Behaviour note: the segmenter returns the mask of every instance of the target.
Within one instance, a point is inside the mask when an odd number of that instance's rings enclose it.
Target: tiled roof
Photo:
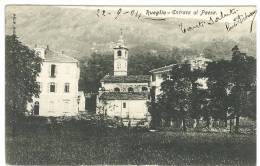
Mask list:
[[[104,94],[103,92],[99,98],[102,100],[147,100],[148,98],[148,93],[142,92],[131,92],[133,93],[127,92],[104,92]]]
[[[50,50],[46,50],[44,56],[45,60],[44,58],[44,61],[59,62],[77,62],[79,61],[69,56],[65,55],[64,54],[55,52]]]
[[[150,80],[150,76],[148,75],[136,75],[122,76],[118,76],[106,75],[105,77],[101,79],[101,82],[110,83],[148,83]]]

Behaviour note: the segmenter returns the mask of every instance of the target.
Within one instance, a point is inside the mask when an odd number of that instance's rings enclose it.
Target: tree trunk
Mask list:
[[[224,123],[224,127],[227,128],[228,126],[228,122],[227,118],[225,118]]]
[[[13,106],[13,108],[12,112],[13,110],[12,114],[13,112],[13,117],[11,117],[12,119],[12,136],[15,137],[16,135],[16,120],[17,122],[16,113],[16,108],[17,107]]]
[[[214,122],[212,117],[209,117],[209,128],[212,128],[213,126],[213,122]]]
[[[196,128],[198,123],[198,120],[196,119],[194,119],[193,128]]]
[[[234,119],[230,119],[230,133],[232,133],[233,120]]]
[[[210,120],[208,116],[206,122],[206,127],[209,128],[210,126]]]
[[[183,121],[183,131],[186,132],[187,130],[186,125],[186,121],[184,117],[182,121]]]
[[[239,121],[240,119],[239,118],[241,117],[237,116],[236,117],[235,121],[236,119],[235,132],[236,133],[240,132],[239,131]]]

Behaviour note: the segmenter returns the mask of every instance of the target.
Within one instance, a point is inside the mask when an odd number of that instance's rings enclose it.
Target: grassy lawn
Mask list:
[[[31,164],[65,164],[69,165],[82,164],[156,164],[179,165],[256,165],[256,135],[238,135],[226,133],[216,133],[188,132],[188,133],[164,131],[164,132],[130,131],[127,129],[112,129],[106,130],[96,133],[92,130],[74,128],[64,129],[47,130],[43,127],[27,132],[21,132],[17,137],[13,138],[9,136],[6,137],[6,156],[7,163],[24,165]]]

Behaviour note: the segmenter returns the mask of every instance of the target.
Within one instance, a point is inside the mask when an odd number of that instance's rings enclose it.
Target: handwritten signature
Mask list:
[[[248,13],[244,13],[244,15],[238,15],[234,18],[232,23],[231,24],[229,23],[225,23],[226,30],[228,31],[228,32],[232,30],[240,24],[244,23],[247,20],[251,17],[253,17],[252,21],[251,19],[250,29],[250,33],[251,33],[253,29],[253,25],[255,18],[256,14],[256,10],[253,11]]]
[[[253,11],[248,14],[246,13],[243,15],[237,14],[238,10],[237,11],[234,7],[233,9],[231,9],[226,13],[220,12],[220,16],[213,18],[211,17],[210,16],[208,20],[204,21],[205,20],[200,21],[195,24],[191,26],[185,27],[184,26],[181,22],[181,24],[179,24],[179,29],[180,27],[181,32],[186,33],[192,31],[193,31],[196,29],[204,28],[204,27],[213,25],[218,22],[224,19],[225,18],[230,17],[234,15],[237,16],[233,19],[233,23],[232,24],[225,22],[225,26],[227,31],[229,32],[230,31],[247,20],[249,18],[253,16],[253,18],[251,22],[250,28],[250,32],[252,32],[254,19],[255,19],[256,11],[256,10]]]

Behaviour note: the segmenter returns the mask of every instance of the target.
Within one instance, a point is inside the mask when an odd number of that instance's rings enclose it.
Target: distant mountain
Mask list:
[[[31,46],[38,45],[47,45],[56,50],[62,51],[76,58],[88,56],[94,51],[103,52],[108,52],[112,50],[113,42],[117,41],[120,34],[120,28],[124,28],[124,38],[126,39],[130,55],[142,52],[162,52],[170,49],[174,47],[185,48],[190,48],[202,52],[204,48],[211,47],[213,41],[223,41],[238,44],[241,50],[253,56],[256,54],[256,36],[255,31],[249,34],[249,23],[242,24],[232,31],[228,33],[225,29],[224,23],[218,23],[213,26],[210,26],[193,31],[195,32],[182,33],[179,28],[178,24],[189,25],[193,25],[199,21],[195,19],[183,19],[171,18],[164,21],[154,21],[150,20],[142,21],[130,16],[123,16],[115,20],[112,16],[107,16],[102,18],[96,16],[96,10],[91,10],[70,8],[54,6],[6,6],[6,34],[12,34],[12,14],[16,12],[17,20],[17,33],[21,41]]]

